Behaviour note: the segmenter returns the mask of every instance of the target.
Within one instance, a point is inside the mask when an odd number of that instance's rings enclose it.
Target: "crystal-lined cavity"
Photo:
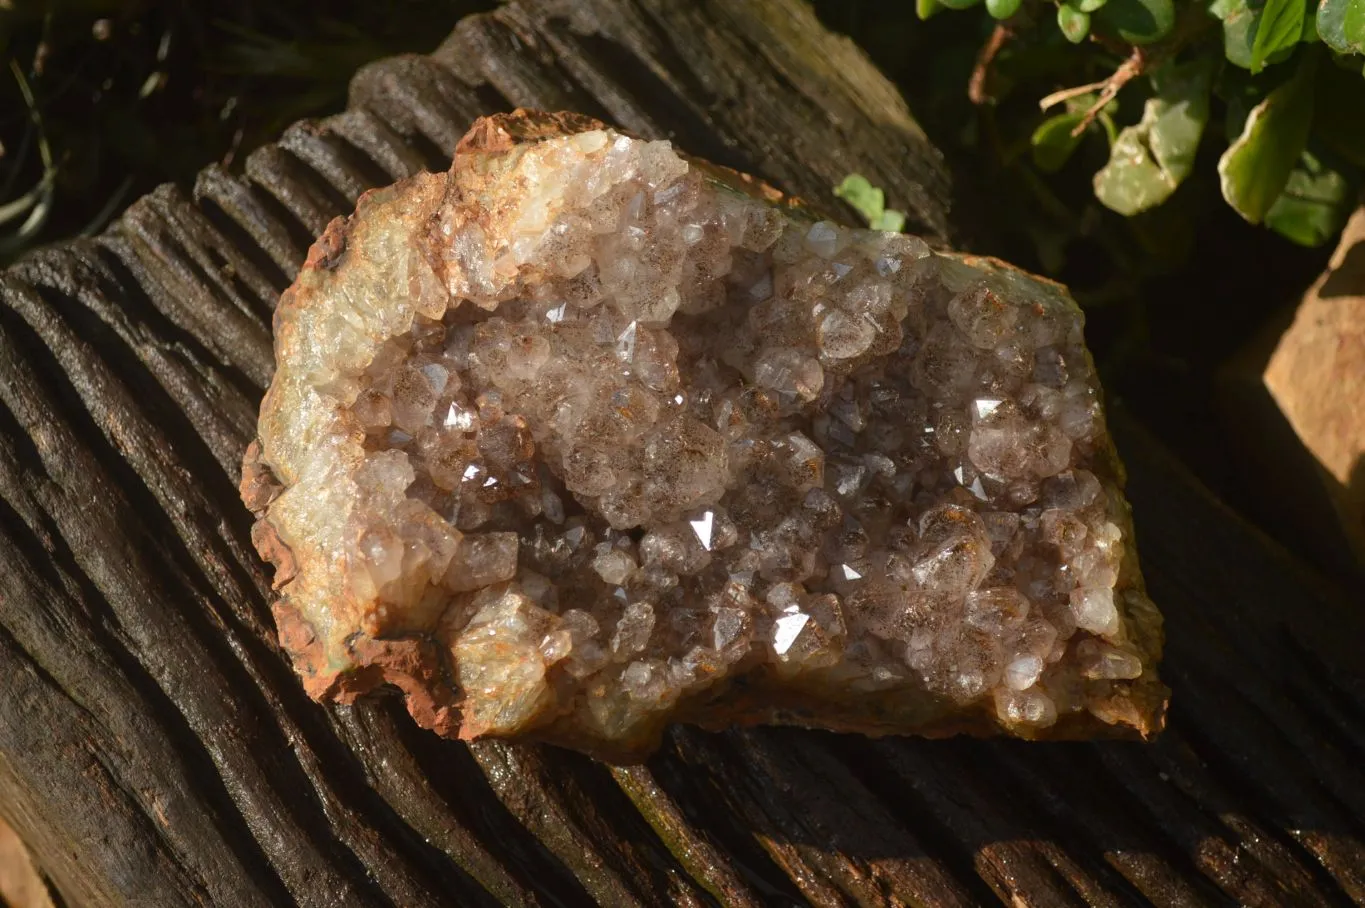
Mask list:
[[[534,733],[594,750],[631,750],[673,718],[772,718],[881,732],[994,726],[1030,737],[1075,717],[1150,730],[1157,637],[1141,628],[1155,613],[1141,592],[1079,313],[1060,289],[997,266],[934,254],[915,237],[840,227],[741,193],[663,143],[595,130],[464,151],[451,174],[362,204],[337,269],[307,273],[280,309],[280,372],[263,408],[261,458],[283,487],[265,517],[300,566],[283,595],[323,650],[320,673],[338,677],[362,662],[354,634],[376,641],[420,640],[450,679],[460,735]],[[726,707],[726,686],[743,676],[746,691]]]

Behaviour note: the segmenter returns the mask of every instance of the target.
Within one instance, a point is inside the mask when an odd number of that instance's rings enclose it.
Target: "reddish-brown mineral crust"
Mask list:
[[[474,155],[494,155],[509,151],[517,145],[605,128],[604,124],[594,118],[571,112],[549,112],[525,109],[519,109],[508,114],[479,118],[457,144],[455,155],[455,166],[470,161]]]
[[[322,235],[310,249],[304,265],[305,269],[320,269],[329,271],[335,269],[339,264],[346,248],[346,217],[337,217],[330,222]]]
[[[816,224],[764,183],[610,131],[582,115],[521,112],[479,120],[460,143],[450,175],[421,175],[362,197],[353,216],[331,222],[276,311],[277,376],[262,407],[261,438],[246,454],[241,496],[259,520],[252,537],[284,594],[274,609],[281,637],[311,697],[347,702],[382,683],[400,688],[416,721],[448,737],[513,736],[552,741],[612,759],[636,759],[655,747],[665,725],[800,724],[868,734],[997,734],[1042,738],[1153,734],[1162,727],[1167,691],[1157,678],[1162,620],[1143,592],[1118,460],[1103,425],[1090,361],[1066,290],[991,259],[933,254],[913,240]],[[860,322],[816,301],[814,336],[775,321],[752,339],[724,306],[752,307],[749,321],[802,288],[788,274],[810,274],[840,307],[838,281],[852,269],[874,306]],[[657,283],[636,303],[606,249],[647,237],[651,216],[663,231],[684,230],[683,268],[694,284]],[[642,420],[596,468],[577,466],[609,425],[582,436],[562,434],[578,420],[597,426],[583,394],[605,380],[612,403],[602,418]],[[883,292],[912,295],[904,330],[876,313]],[[924,419],[927,448],[902,448],[905,420]],[[868,357],[890,354],[917,376],[910,385]],[[779,525],[759,516],[781,498],[799,509]],[[560,396],[558,416],[538,416],[540,387]],[[858,502],[910,515],[900,531]],[[503,325],[522,325],[509,346],[483,348]],[[705,330],[739,346],[710,360]],[[879,428],[891,392],[911,408]],[[664,223],[678,193],[697,213]],[[686,249],[723,249],[728,228],[730,251],[709,264]],[[573,239],[584,217],[595,225],[597,247]],[[651,498],[619,484],[640,468]],[[655,273],[662,251],[622,265]],[[889,601],[886,573],[909,577]],[[626,363],[618,379],[588,361]],[[736,367],[746,383],[725,390]]]

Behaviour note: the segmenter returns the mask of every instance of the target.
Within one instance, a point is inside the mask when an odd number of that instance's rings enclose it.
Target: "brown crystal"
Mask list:
[[[536,737],[618,759],[648,753],[667,724],[791,723],[868,733],[1003,732],[1028,738],[1157,731],[1167,693],[1156,677],[1161,619],[1141,587],[1126,504],[1077,310],[1062,288],[991,261],[931,252],[919,239],[816,221],[757,183],[576,116],[525,112],[480,120],[461,144],[449,175],[423,175],[363,197],[354,216],[331,225],[276,313],[277,374],[262,406],[258,443],[249,453],[242,494],[259,518],[257,546],[282,568],[281,637],[313,697],[346,699],[385,681],[401,687],[419,721],[445,734]]]

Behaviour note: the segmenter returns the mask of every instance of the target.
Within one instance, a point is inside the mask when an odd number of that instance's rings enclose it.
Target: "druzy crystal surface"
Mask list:
[[[915,237],[850,228],[810,216],[748,180],[575,116],[521,113],[476,123],[448,174],[421,176],[365,197],[353,217],[332,224],[276,313],[277,376],[263,404],[258,442],[248,454],[243,494],[259,516],[256,543],[277,565],[281,638],[314,697],[346,698],[387,681],[405,690],[414,716],[445,735],[535,737],[609,756],[635,756],[654,746],[665,724],[782,722],[872,733],[1004,732],[1025,737],[1088,735],[1110,729],[1146,735],[1158,728],[1166,693],[1155,674],[1161,619],[1141,588],[1127,512],[1077,309],[1060,287],[991,262],[935,252]]]

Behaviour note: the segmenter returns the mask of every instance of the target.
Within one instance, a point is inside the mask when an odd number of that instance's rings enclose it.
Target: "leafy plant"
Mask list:
[[[834,190],[836,196],[844,200],[864,218],[871,229],[898,232],[904,228],[906,218],[904,213],[894,209],[886,210],[884,191],[872,185],[866,177],[855,173],[846,177]]]
[[[1054,174],[1074,166],[1085,146],[1105,142],[1107,155],[1093,175],[1093,196],[1107,208],[1131,218],[1163,205],[1195,171],[1201,148],[1218,151],[1217,176],[1223,199],[1248,223],[1263,224],[1300,245],[1319,245],[1333,239],[1356,202],[1365,154],[1365,0],[1023,0],[983,3],[995,27],[980,51],[971,83],[974,101],[988,107],[1045,79],[1060,81],[1099,72],[1103,77],[1044,96],[1026,139],[1035,173]],[[978,0],[916,0],[920,19],[948,9],[969,9]],[[1013,136],[995,135],[1005,165],[1016,166]]]

